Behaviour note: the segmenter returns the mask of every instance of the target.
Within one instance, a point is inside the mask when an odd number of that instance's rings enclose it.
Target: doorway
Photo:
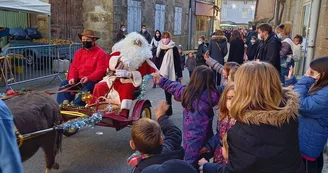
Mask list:
[[[57,39],[61,39],[70,40],[74,42],[80,42],[79,38],[78,37],[78,33],[81,33],[83,30],[83,18],[82,14],[83,10],[83,0],[50,0],[51,8],[51,32],[52,38]]]

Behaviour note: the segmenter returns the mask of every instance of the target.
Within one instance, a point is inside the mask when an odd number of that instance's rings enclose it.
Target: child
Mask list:
[[[191,75],[196,66],[196,58],[194,56],[193,52],[189,52],[188,55],[186,62],[186,65],[185,65],[187,68],[189,72],[189,77],[191,77]]]
[[[156,118],[158,122],[147,118],[143,118],[139,120],[133,125],[132,130],[130,145],[132,149],[138,151],[128,158],[128,164],[135,166],[133,173],[140,173],[144,169],[149,166],[155,164],[161,164],[168,160],[177,159],[183,159],[184,151],[181,145],[182,140],[181,133],[180,129],[173,124],[165,114],[169,107],[165,102],[166,101],[161,101],[155,110]],[[161,136],[161,131],[163,132],[164,140]]]
[[[247,57],[249,61],[253,61],[255,59],[256,53],[258,46],[257,38],[254,36],[252,36],[250,42],[250,44],[248,46],[247,53]]]
[[[180,44],[178,50],[180,57],[181,70],[183,71],[183,70],[185,66],[185,60],[186,62],[185,58],[186,60],[185,55],[184,53],[183,55],[183,48]]]
[[[206,153],[210,153],[212,154],[214,163],[221,163],[225,164],[228,162],[224,159],[223,155],[223,151],[219,141],[220,141],[230,128],[234,125],[236,121],[235,119],[231,117],[229,112],[231,108],[231,103],[235,93],[233,84],[231,84],[226,87],[224,91],[220,100],[219,107],[219,111],[218,132],[214,137],[210,139],[200,151],[201,154]],[[203,163],[204,165],[204,157],[203,159],[199,161],[200,167]]]
[[[182,105],[184,109],[183,114],[183,121],[184,125],[183,134],[183,142],[185,153],[184,160],[188,163],[192,165],[198,170],[198,165],[197,163],[200,158],[199,151],[209,138],[210,139],[213,135],[212,125],[214,114],[213,108],[219,99],[220,95],[214,83],[213,72],[209,67],[203,66],[197,66],[194,70],[190,80],[189,84],[186,86],[176,82],[171,81],[165,78],[161,78],[159,74],[155,74],[154,80],[158,83],[158,85],[166,91],[174,95],[177,99],[182,101]]]
[[[238,63],[234,62],[226,62],[224,66],[217,61],[209,57],[209,51],[208,51],[204,54],[204,58],[205,60],[207,65],[212,68],[216,71],[221,74],[221,79],[220,86],[225,86],[227,84],[227,80],[230,72],[230,69],[234,67],[239,67],[240,65]]]

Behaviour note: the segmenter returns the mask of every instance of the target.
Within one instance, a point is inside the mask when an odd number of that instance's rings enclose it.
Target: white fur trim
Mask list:
[[[121,57],[119,56],[112,56],[109,61],[109,69],[113,71],[115,71],[116,68],[115,67],[117,66],[119,58]]]
[[[124,109],[131,110],[132,109],[133,101],[128,99],[123,99],[121,105],[121,110]]]
[[[155,69],[156,72],[160,72],[159,71],[154,63],[149,59],[146,60],[146,61],[149,66],[154,69]]]
[[[123,83],[132,83],[135,87],[139,87],[141,85],[142,81],[142,76],[140,72],[138,71],[131,71],[132,75],[133,78],[131,79],[126,79],[122,78],[119,80]]]

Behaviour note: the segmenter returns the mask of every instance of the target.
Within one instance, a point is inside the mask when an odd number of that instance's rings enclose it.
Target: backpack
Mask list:
[[[302,52],[301,45],[295,45],[291,39],[289,38],[284,39],[282,42],[284,42],[288,43],[291,47],[293,53],[293,57],[291,57],[295,60],[293,61],[299,61],[301,58]]]

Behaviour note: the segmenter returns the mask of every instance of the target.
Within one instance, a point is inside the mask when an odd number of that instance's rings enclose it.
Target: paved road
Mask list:
[[[118,132],[115,129],[102,127],[96,127],[93,129],[84,129],[80,131],[75,135],[70,137],[64,137],[63,141],[62,152],[58,155],[56,159],[60,166],[60,170],[52,172],[69,173],[126,173],[131,172],[132,168],[128,166],[126,160],[133,152],[129,146],[131,128],[128,127]],[[40,149],[31,159],[23,163],[24,169],[26,173],[42,173],[45,169],[45,160],[43,151]],[[152,89],[152,85],[150,81],[145,98],[151,100],[153,106],[156,106],[160,99],[165,99],[164,91],[160,88]],[[171,118],[173,119],[174,123],[182,129],[182,109],[181,104],[174,102],[173,105],[174,110]],[[97,135],[96,132],[102,132],[104,135]],[[186,76],[187,72],[185,72]]]
[[[129,173],[133,169],[126,164],[126,160],[133,152],[129,146],[130,134],[131,128],[126,128],[118,132],[111,128],[100,127],[96,127],[93,129],[83,129],[75,135],[70,137],[64,137],[63,141],[62,152],[58,155],[56,159],[60,166],[60,170],[54,170],[55,173]],[[45,169],[45,163],[44,154],[41,149],[31,158],[31,159],[23,163],[24,169],[26,173],[43,173]],[[151,88],[151,84],[149,84],[145,98],[151,100],[154,107],[160,99],[165,99],[163,90],[158,88],[154,89]],[[181,104],[174,102],[173,105],[174,111],[172,117],[174,123],[182,129],[182,109]],[[328,161],[326,156],[325,161],[325,167],[328,166]],[[104,135],[97,135],[97,132],[102,132]],[[187,76],[187,71],[185,71],[183,76]],[[327,168],[322,173],[328,173]],[[189,79],[185,78],[184,80],[186,83]],[[54,84],[49,87],[54,88]]]

